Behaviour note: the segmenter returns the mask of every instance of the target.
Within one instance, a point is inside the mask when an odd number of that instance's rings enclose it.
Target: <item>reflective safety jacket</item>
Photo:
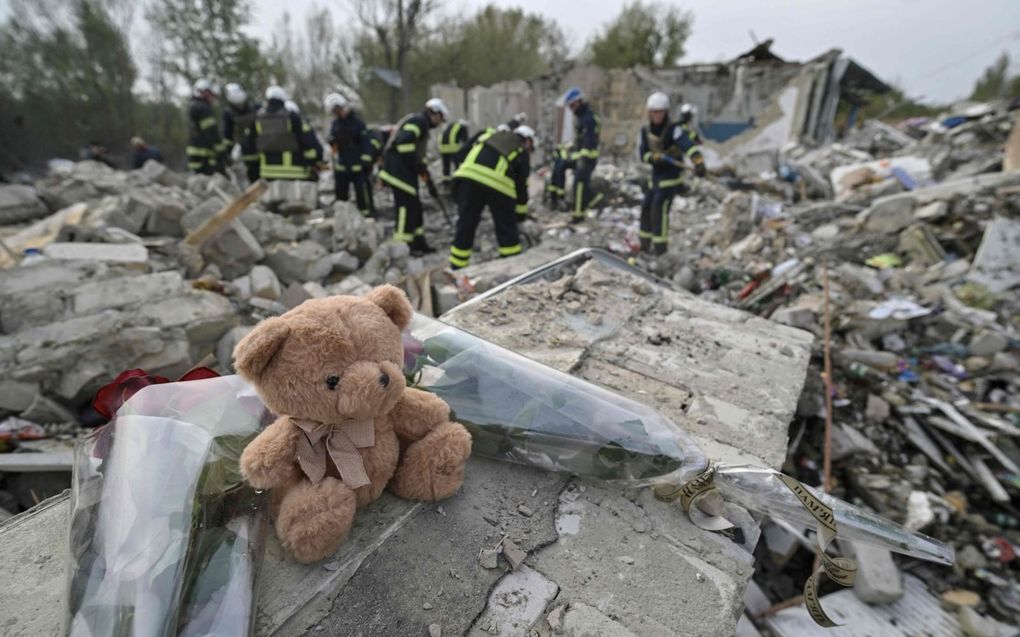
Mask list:
[[[455,121],[447,126],[441,135],[439,146],[439,151],[441,155],[454,155],[460,151],[469,134],[468,128],[459,121]]]
[[[254,126],[255,146],[259,156],[261,177],[269,180],[278,179],[302,180],[311,176],[312,167],[322,160],[322,147],[311,128],[298,114],[288,111],[281,100],[269,100],[266,106],[258,112]]]
[[[364,122],[350,109],[344,118],[336,117],[332,122],[328,142],[332,146],[334,153],[333,168],[339,172],[361,172],[363,164],[372,160],[365,151],[365,144],[366,128]]]
[[[576,160],[583,158],[597,160],[599,155],[600,118],[592,112],[588,103],[584,101],[574,115],[575,139],[571,159]]]
[[[245,162],[256,162],[259,158],[254,143],[254,137],[252,130],[261,104],[249,100],[239,108],[229,103],[222,114],[224,144],[228,152],[235,143],[241,146],[241,159]]]
[[[417,192],[418,175],[425,171],[425,162],[427,147],[431,126],[425,112],[406,115],[396,126],[384,148],[383,168],[379,174],[381,180],[394,187],[416,196]]]
[[[224,150],[223,140],[220,135],[217,118],[211,106],[204,100],[197,98],[192,98],[188,111],[189,119],[189,138],[186,151],[188,167],[193,170],[200,170],[203,166],[217,163],[218,157]]]
[[[454,178],[472,180],[515,200],[517,212],[523,214],[527,212],[528,195],[527,188],[527,178],[530,171],[530,158],[522,139],[514,133],[507,131],[486,131],[477,138],[454,174]]]
[[[646,125],[641,130],[641,137],[639,151],[642,161],[652,165],[652,180],[654,185],[664,188],[681,185],[682,181],[683,163],[686,156],[694,165],[703,161],[700,146],[685,127],[666,119],[661,126]],[[653,156],[662,155],[657,159]]]
[[[362,137],[363,141],[362,150],[362,159],[364,163],[370,164],[376,161],[382,154],[384,143],[383,135],[381,131],[371,128],[366,128]]]

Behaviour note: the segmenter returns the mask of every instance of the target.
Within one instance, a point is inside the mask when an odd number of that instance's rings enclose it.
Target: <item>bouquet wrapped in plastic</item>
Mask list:
[[[808,487],[777,471],[762,467],[711,463],[696,441],[654,409],[582,380],[550,368],[442,322],[417,315],[405,337],[405,370],[409,383],[438,395],[452,407],[455,419],[471,431],[476,455],[635,486],[653,486],[661,500],[679,499],[694,520],[696,500],[714,490],[727,500],[751,510],[804,526],[818,526],[822,548],[837,536],[943,564],[952,563],[952,549],[932,538],[908,530],[888,520]],[[829,577],[845,585],[853,582],[854,565],[849,559],[824,557],[823,566]],[[830,625],[812,592],[806,591],[809,611],[822,625]],[[715,512],[702,521],[719,520]],[[705,528],[723,528],[706,523]]]
[[[244,484],[237,467],[241,451],[262,426],[265,408],[255,392],[236,375],[146,386],[121,405],[113,420],[76,443],[72,485],[70,549],[66,621],[68,634],[76,636],[165,635],[248,635],[253,622],[256,579],[266,532],[268,499]]]

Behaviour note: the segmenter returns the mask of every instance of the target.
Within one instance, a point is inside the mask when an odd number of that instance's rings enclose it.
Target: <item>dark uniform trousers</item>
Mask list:
[[[349,201],[351,187],[353,187],[357,208],[365,216],[374,216],[374,208],[371,195],[369,181],[362,163],[350,165],[337,165],[334,171],[335,194],[337,199],[343,201]]]
[[[500,257],[516,255],[522,251],[517,224],[518,220],[514,199],[495,190],[470,179],[458,179],[457,194],[459,212],[454,240],[451,249],[451,263],[456,259],[455,267],[463,267],[470,258],[477,229],[484,208],[488,206],[492,214]]]
[[[673,199],[681,191],[681,185],[676,183],[679,179],[666,180],[675,184],[661,187],[653,177],[651,187],[645,190],[641,211],[639,236],[641,248],[645,253],[663,254],[667,250],[669,226],[669,212]]]

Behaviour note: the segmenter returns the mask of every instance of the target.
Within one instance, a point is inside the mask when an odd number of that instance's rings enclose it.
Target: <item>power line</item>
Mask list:
[[[987,45],[964,56],[957,58],[953,61],[937,68],[929,73],[913,79],[914,82],[918,81],[928,79],[975,57],[994,47],[999,46],[1001,42],[1010,39],[1020,38],[1020,30],[1016,30],[995,40]]]

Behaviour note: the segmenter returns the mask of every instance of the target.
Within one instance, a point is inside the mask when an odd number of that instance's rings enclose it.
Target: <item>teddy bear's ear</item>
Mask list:
[[[260,376],[284,343],[290,334],[290,328],[284,319],[276,316],[262,321],[255,328],[239,341],[233,352],[234,364],[236,370],[243,376],[249,379],[254,379]]]
[[[400,330],[404,330],[410,323],[413,313],[413,309],[404,292],[393,285],[386,284],[375,288],[364,297],[379,306],[397,326]]]

